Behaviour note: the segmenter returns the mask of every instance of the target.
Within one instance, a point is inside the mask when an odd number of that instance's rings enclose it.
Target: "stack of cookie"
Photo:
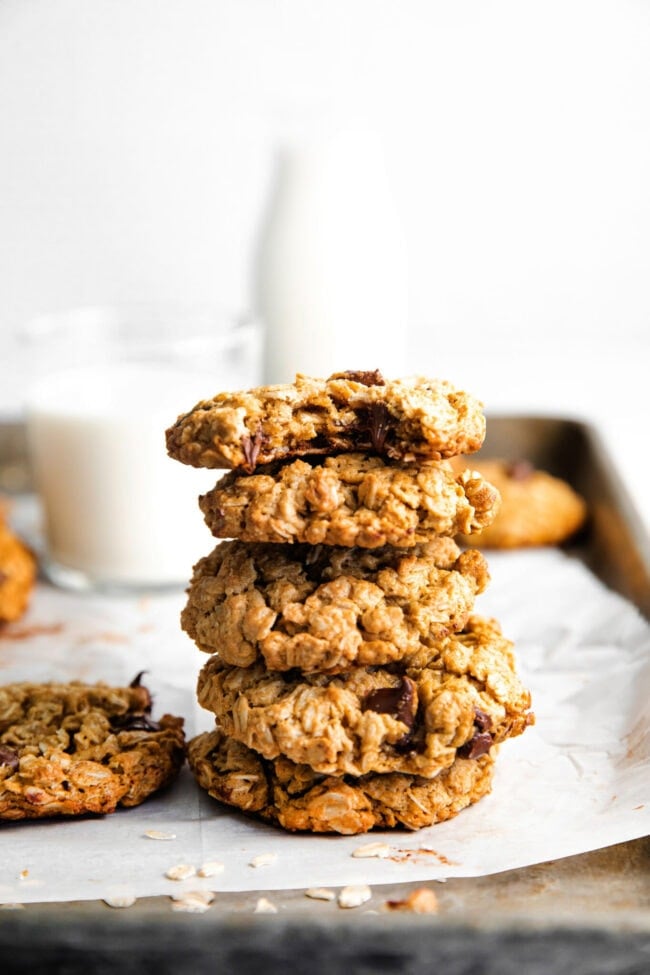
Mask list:
[[[347,372],[322,380],[298,376],[295,383],[215,396],[180,417],[166,433],[170,456],[193,466],[231,469],[199,502],[209,529],[221,542],[195,566],[181,623],[198,647],[211,655],[198,678],[198,701],[216,716],[216,729],[192,740],[188,758],[199,783],[215,798],[293,831],[360,833],[375,827],[421,827],[449,818],[490,791],[497,744],[531,724],[530,697],[517,678],[511,646],[495,621],[473,616],[474,600],[489,580],[485,559],[477,550],[460,551],[453,538],[488,526],[498,507],[498,491],[470,469],[455,473],[446,458],[478,450],[486,430],[480,402],[442,380],[385,381],[378,372]]]

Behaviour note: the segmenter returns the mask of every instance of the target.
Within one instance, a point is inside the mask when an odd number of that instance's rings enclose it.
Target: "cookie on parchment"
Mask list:
[[[9,528],[4,521],[0,509],[0,623],[15,621],[25,612],[35,583],[37,568],[36,559],[28,548]]]
[[[487,753],[475,759],[457,757],[450,766],[431,779],[405,774],[370,774],[360,777],[321,775],[305,765],[297,765],[283,757],[268,761],[244,745],[216,730],[196,737],[188,744],[188,761],[199,785],[217,800],[289,830],[322,833],[358,834],[377,828],[403,827],[414,830],[449,819],[491,791],[495,756]]]
[[[525,461],[511,462],[502,460],[458,459],[455,464],[469,464],[472,469],[487,479],[499,491],[501,498],[500,510],[491,524],[477,533],[463,533],[460,538],[462,542],[480,547],[504,549],[561,544],[575,534],[585,523],[587,512],[586,501],[564,480],[537,468]]]
[[[196,564],[181,618],[182,627],[203,651],[217,654],[226,663],[247,668],[262,657],[268,669],[334,673],[356,665],[385,664],[405,657],[450,631],[462,629],[473,608],[476,595],[484,590],[489,579],[486,561],[478,551],[462,552],[451,538],[442,537],[407,550],[388,546],[372,549],[225,541]]]
[[[409,547],[438,535],[468,534],[489,525],[498,510],[499,493],[481,476],[470,471],[455,473],[445,461],[415,464],[387,463],[380,457],[355,453],[336,455],[317,462],[298,460],[248,476],[232,472],[224,476],[213,489],[198,500],[206,522],[214,536],[256,542],[325,544],[336,546],[374,548],[386,545]]]
[[[503,637],[497,621],[473,617],[463,633],[448,636],[408,661],[405,666],[353,668],[340,675],[269,672],[261,663],[249,668],[227,666],[218,655],[210,658],[199,675],[197,692],[200,705],[215,714],[221,731],[271,760],[283,756],[322,773],[335,775],[397,772],[432,777],[451,765],[457,757],[475,758],[507,738],[517,736],[534,720],[530,710],[530,695],[517,677],[511,643]]]
[[[130,687],[113,687],[103,684],[88,685],[79,682],[38,684],[18,683],[0,686],[0,820],[16,820],[48,817],[112,813],[118,805],[128,807],[137,805],[173,780],[184,761],[183,719],[166,714],[156,723],[150,719],[151,697],[137,679]]]
[[[480,402],[468,393],[454,388],[448,381],[420,378],[386,381],[379,372],[349,371],[321,379],[298,375],[294,383],[262,387],[246,391],[221,394],[199,403],[178,418],[165,434],[169,456],[195,467],[236,469],[252,473],[258,465],[310,455],[330,455],[345,452],[370,452],[409,462],[438,459],[479,450],[485,435],[485,419]]]

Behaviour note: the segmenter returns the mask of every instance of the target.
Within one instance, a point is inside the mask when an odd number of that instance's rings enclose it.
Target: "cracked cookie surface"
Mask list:
[[[494,756],[487,753],[475,759],[456,758],[452,764],[433,779],[404,774],[370,774],[357,778],[321,775],[305,765],[298,765],[283,757],[268,761],[244,745],[216,730],[196,737],[188,744],[188,761],[199,785],[217,800],[289,830],[322,833],[358,834],[377,828],[403,827],[413,830],[452,818],[469,805],[476,802],[490,791],[493,776]]]
[[[470,471],[455,473],[445,461],[410,465],[386,462],[379,457],[356,454],[343,454],[309,463],[299,459],[275,469],[247,476],[229,473],[198,501],[206,522],[214,536],[256,542],[324,544],[338,546],[376,548],[387,544],[401,547],[410,547],[438,535],[468,534],[490,524],[498,508],[499,493],[481,476]]]
[[[346,452],[372,452],[408,462],[438,459],[477,450],[485,437],[485,419],[480,402],[468,393],[454,388],[448,381],[422,378],[386,381],[377,371],[337,373],[325,380],[298,375],[294,383],[256,388],[248,391],[223,393],[195,405],[189,412],[182,414],[166,432],[167,451],[175,459],[196,467],[240,469],[251,474],[258,465],[308,455],[328,455]]]
[[[474,607],[475,596],[485,588],[489,579],[486,561],[479,552],[471,550],[461,553],[453,539],[443,537],[407,550],[388,546],[376,549],[224,541],[196,565],[181,618],[182,627],[204,652],[217,653],[224,662],[246,668],[262,658],[269,669],[335,673],[356,665],[383,664],[404,658],[452,630],[461,630]]]
[[[481,460],[477,458],[467,461],[475,471],[488,479],[501,494],[501,506],[492,524],[477,532],[463,532],[459,537],[462,542],[480,547],[503,549],[561,544],[575,534],[585,523],[587,512],[586,502],[564,479],[556,477],[545,471],[536,469],[526,461],[512,462],[501,460]],[[452,463],[459,466],[465,465],[465,460],[458,458]]]
[[[137,805],[173,780],[184,760],[183,719],[165,714],[158,723],[150,719],[151,698],[147,689],[136,682],[130,687],[113,687],[103,684],[89,685],[78,682],[38,684],[24,682],[0,686],[0,819],[16,820],[68,815],[112,813],[118,805],[127,807]]]
[[[503,637],[497,621],[473,617],[463,633],[448,636],[399,667],[357,667],[340,676],[273,672],[258,664],[249,668],[231,667],[214,655],[199,674],[197,691],[199,703],[217,716],[217,722],[224,733],[271,760],[282,756],[322,773],[334,775],[399,772],[431,778],[452,764],[457,757],[476,758],[503,740],[521,734],[534,719],[530,711],[530,695],[517,677],[512,644]]]

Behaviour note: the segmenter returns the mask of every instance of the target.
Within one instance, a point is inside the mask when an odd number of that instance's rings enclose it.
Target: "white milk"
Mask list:
[[[68,584],[150,586],[188,583],[193,564],[216,544],[205,525],[196,499],[214,485],[221,472],[193,469],[167,457],[164,433],[180,413],[188,410],[200,399],[209,398],[223,388],[238,388],[238,377],[229,376],[224,386],[222,377],[192,376],[161,367],[116,364],[57,375],[41,384],[34,392],[27,409],[28,433],[36,484],[43,503],[50,575],[54,579],[72,570]]]

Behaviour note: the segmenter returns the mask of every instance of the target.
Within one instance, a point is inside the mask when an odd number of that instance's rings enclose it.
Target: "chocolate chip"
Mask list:
[[[492,727],[492,720],[489,715],[474,707],[475,718],[474,723],[479,731],[489,731]]]
[[[387,713],[393,715],[407,726],[410,731],[396,743],[396,747],[401,750],[409,747],[411,742],[411,734],[415,721],[418,703],[416,685],[409,677],[403,676],[397,686],[377,689],[366,696],[363,704],[364,710],[372,710],[378,713]]]
[[[346,371],[339,375],[350,381],[357,382],[367,386],[385,386],[386,382],[379,370],[376,369],[372,371]]]
[[[4,766],[8,767],[13,771],[17,771],[19,767],[19,756],[14,750],[6,746],[0,746],[0,766]]]

